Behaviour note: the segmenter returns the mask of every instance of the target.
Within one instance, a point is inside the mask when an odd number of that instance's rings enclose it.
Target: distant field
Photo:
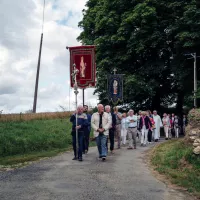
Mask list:
[[[49,112],[47,113],[32,113],[28,114],[30,113],[24,114],[25,113],[13,114],[0,114],[0,122],[3,121],[27,121],[31,120],[48,119],[56,119],[60,118],[61,119],[65,119],[70,116],[72,112]]]

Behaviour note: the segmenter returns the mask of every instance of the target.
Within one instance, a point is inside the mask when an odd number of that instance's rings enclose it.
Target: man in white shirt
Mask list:
[[[104,112],[104,106],[101,104],[99,104],[98,107],[98,112],[94,113],[92,116],[91,121],[91,125],[94,131],[94,136],[95,136],[98,149],[99,153],[99,158],[102,158],[102,161],[104,161],[106,160],[107,152],[107,147],[106,145],[107,141],[107,137],[109,133],[109,129],[110,129],[112,123],[112,119],[109,115],[108,113]]]
[[[134,115],[134,111],[133,110],[129,110],[129,116],[127,117],[128,127],[128,131],[129,145],[128,149],[133,149],[133,145],[134,145],[134,149],[136,149],[136,144],[137,128],[137,117],[138,116]]]
[[[163,127],[163,126],[160,116],[158,115],[156,110],[154,110],[153,113],[153,117],[155,124],[155,128],[153,132],[154,134],[154,138],[155,142],[159,142],[158,141],[160,138],[160,128]]]

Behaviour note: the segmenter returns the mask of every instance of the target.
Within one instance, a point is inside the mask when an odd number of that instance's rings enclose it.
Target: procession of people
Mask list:
[[[185,135],[185,128],[187,125],[187,118],[185,114],[182,120],[176,115],[174,113],[170,114],[164,113],[162,119],[158,114],[155,109],[152,114],[150,110],[146,111],[139,111],[137,115],[132,108],[127,112],[129,113],[124,112],[124,113],[119,112],[118,107],[114,107],[112,113],[110,105],[106,105],[105,108],[102,104],[98,104],[97,109],[99,110],[91,115],[88,112],[88,105],[78,106],[76,112],[71,116],[70,120],[72,124],[72,141],[74,153],[74,160],[84,161],[82,155],[88,153],[89,148],[90,134],[92,129],[95,138],[99,155],[99,159],[105,162],[109,149],[112,155],[115,149],[115,140],[116,142],[116,149],[120,149],[122,146],[126,146],[128,139],[128,150],[137,149],[137,144],[139,140],[140,146],[145,147],[153,142],[158,142],[161,137],[160,131],[163,127],[166,140],[170,139],[174,136],[175,138],[179,138],[181,132]],[[78,144],[78,150],[77,152],[76,135],[77,130]],[[111,144],[108,147],[108,141]]]

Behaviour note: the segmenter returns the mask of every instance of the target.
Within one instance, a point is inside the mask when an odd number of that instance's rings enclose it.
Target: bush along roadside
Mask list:
[[[200,157],[193,154],[193,149],[192,144],[188,144],[185,140],[181,139],[183,140],[173,140],[159,145],[154,148],[151,153],[151,163],[153,166],[155,170],[164,175],[171,180],[172,183],[185,188],[190,192],[200,197]]]

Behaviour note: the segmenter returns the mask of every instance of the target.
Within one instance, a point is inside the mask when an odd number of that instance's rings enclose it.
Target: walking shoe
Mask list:
[[[134,149],[131,147],[126,148],[129,150],[130,150]]]
[[[112,149],[111,154],[114,154],[114,151]]]
[[[134,146],[134,149],[136,149],[136,146]]]
[[[71,160],[77,160],[77,158],[75,157]]]
[[[88,152],[88,150],[85,150],[85,154],[89,153]]]
[[[106,161],[106,157],[102,157],[102,161]]]
[[[141,146],[143,146],[143,143],[141,143]]]
[[[81,158],[79,158],[78,161],[83,161],[83,159]]]

